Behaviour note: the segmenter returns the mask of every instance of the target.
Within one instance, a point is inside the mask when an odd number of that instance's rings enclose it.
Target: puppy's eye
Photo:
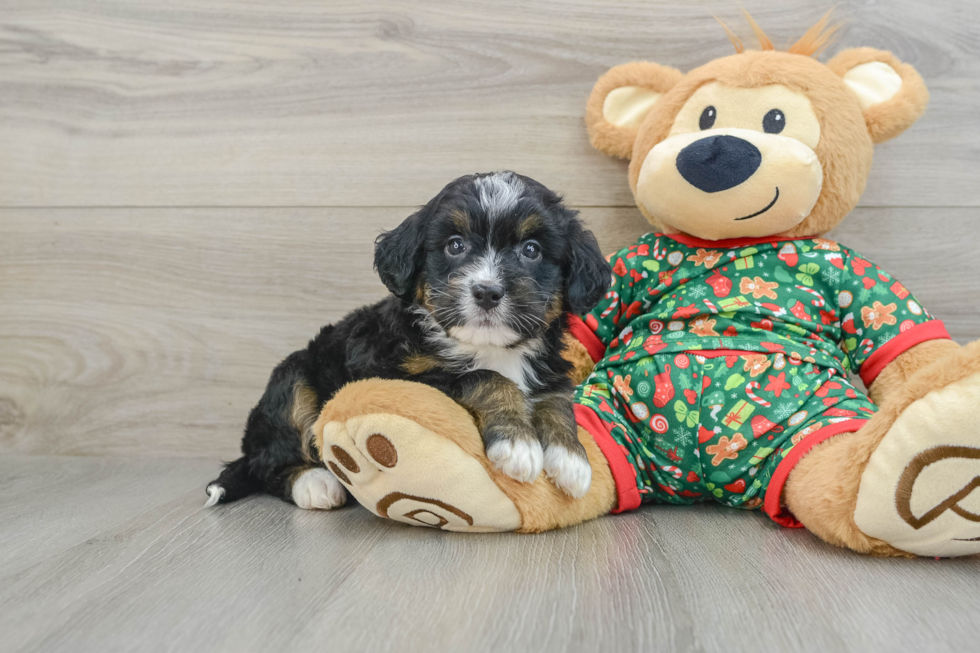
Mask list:
[[[452,236],[447,243],[446,248],[447,253],[451,256],[458,256],[464,253],[466,249],[465,244],[462,238],[458,236]]]
[[[763,128],[766,133],[777,134],[784,130],[786,123],[786,119],[784,113],[778,109],[772,109],[763,117]]]
[[[535,260],[541,256],[541,247],[539,243],[532,240],[533,241],[528,241],[522,246],[521,253],[523,257],[531,260]]]
[[[703,111],[699,120],[699,126],[701,130],[710,129],[715,123],[717,116],[717,112],[714,106],[708,106]]]

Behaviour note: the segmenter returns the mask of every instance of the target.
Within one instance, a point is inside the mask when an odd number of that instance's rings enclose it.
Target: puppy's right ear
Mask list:
[[[591,144],[597,149],[608,155],[626,159],[630,158],[639,127],[650,110],[662,95],[671,89],[683,76],[677,69],[649,62],[632,62],[613,67],[598,79],[592,91],[587,104],[586,121]]]
[[[385,286],[395,295],[405,301],[413,301],[418,278],[424,264],[426,227],[431,206],[427,205],[409,217],[394,229],[380,234],[375,241],[375,255],[374,266]]]

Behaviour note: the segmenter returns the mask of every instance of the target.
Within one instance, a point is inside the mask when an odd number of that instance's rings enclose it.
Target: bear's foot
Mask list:
[[[854,523],[865,534],[889,544],[899,550],[922,556],[958,556],[980,553],[980,373],[974,373],[915,399],[900,412],[870,457],[861,478],[854,515]]]
[[[360,504],[378,516],[409,524],[446,530],[478,532],[515,530],[521,527],[521,518],[516,506],[493,482],[480,463],[451,440],[404,416],[385,412],[371,412],[328,421],[322,424],[321,455],[326,465],[347,488]]]
[[[538,532],[574,524],[605,514],[616,504],[616,490],[609,467],[594,441],[582,428],[577,435],[586,452],[594,480],[583,498],[576,499],[566,495],[541,474],[531,483],[523,483],[503,473],[486,456],[482,438],[469,413],[444,394],[429,386],[411,382],[371,379],[348,384],[325,405],[313,429],[323,462],[360,504],[378,516],[413,525],[452,531],[479,532],[504,531]]]

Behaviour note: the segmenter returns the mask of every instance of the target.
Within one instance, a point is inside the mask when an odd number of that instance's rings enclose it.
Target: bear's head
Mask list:
[[[875,144],[897,136],[923,115],[929,96],[920,74],[888,52],[867,48],[843,50],[824,65],[814,58],[830,39],[826,16],[785,53],[777,50],[749,16],[762,50],[747,50],[729,30],[737,54],[720,58],[684,74],[675,69],[651,62],[635,62],[613,67],[597,81],[587,104],[587,124],[592,145],[606,154],[630,159],[629,181],[637,206],[653,226],[666,233],[682,233],[709,240],[768,236],[791,237],[821,235],[834,227],[854,208],[866,185]]]

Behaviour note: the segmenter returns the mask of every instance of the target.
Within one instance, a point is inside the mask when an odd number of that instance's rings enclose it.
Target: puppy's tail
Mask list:
[[[205,489],[209,497],[204,507],[209,508],[221,503],[229,503],[245,497],[260,490],[262,486],[251,476],[248,458],[242,457],[237,460],[226,464],[224,469],[217,479],[209,484]]]

